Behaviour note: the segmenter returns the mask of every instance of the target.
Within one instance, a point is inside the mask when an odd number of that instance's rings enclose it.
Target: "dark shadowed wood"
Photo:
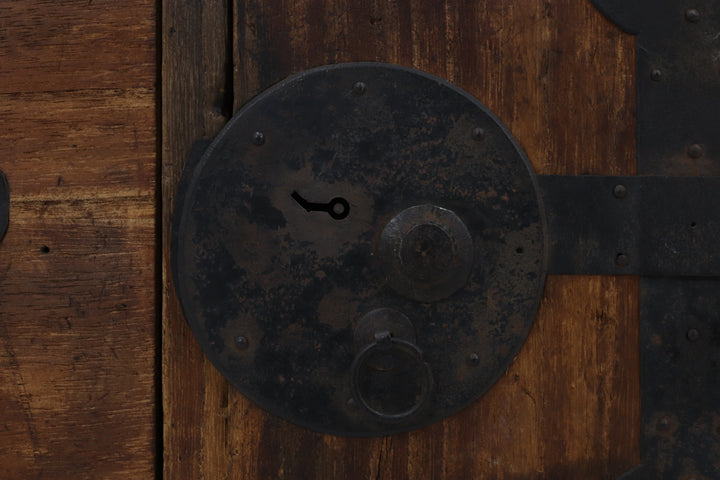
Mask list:
[[[639,379],[637,324],[637,279],[608,277],[550,277],[534,329],[514,364],[488,394],[460,414],[419,431],[377,439],[349,439],[313,433],[266,414],[219,378],[199,351],[173,302],[165,312],[165,361],[173,365],[165,380],[166,434],[186,450],[165,450],[167,478],[348,478],[352,479],[457,478],[527,480],[536,479],[610,479],[639,461]],[[589,3],[575,0],[488,2],[452,0],[434,2],[315,0],[251,0],[233,2],[233,99],[235,111],[253,95],[290,74],[325,63],[366,60],[390,62],[415,67],[447,79],[479,98],[508,126],[528,154],[538,174],[632,174],[635,170],[634,88],[634,40],[607,22]],[[179,118],[164,119],[173,128],[191,124],[196,138],[211,134],[212,99],[222,86],[191,80],[196,87],[184,97],[165,93],[164,100],[186,104]],[[213,32],[188,29],[185,49],[171,43],[171,55],[203,50]],[[193,138],[185,138],[164,175],[164,187],[174,189],[181,161]],[[178,11],[200,8],[212,17],[210,6],[172,2]],[[222,59],[204,72],[222,76]],[[187,69],[203,59],[188,60]]]
[[[170,266],[170,225],[175,189],[194,141],[214,136],[228,119],[222,113],[231,111],[226,73],[228,40],[227,35],[228,7],[217,1],[199,1],[195,2],[164,0],[162,7],[162,180],[163,221],[162,238],[163,266],[163,315],[162,354],[164,478],[183,479],[224,478],[228,453],[226,445],[227,387],[224,380],[204,356],[185,323],[172,286]]]
[[[0,479],[153,478],[155,467],[156,268],[156,213],[155,188],[156,174],[154,4],[150,1],[85,1],[67,2],[29,1],[0,4],[0,169],[6,173],[10,187],[10,226],[0,246],[0,299]]]

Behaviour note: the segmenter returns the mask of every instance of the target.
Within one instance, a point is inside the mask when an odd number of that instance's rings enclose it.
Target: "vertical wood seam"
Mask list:
[[[162,480],[164,473],[164,416],[163,393],[163,351],[164,285],[163,250],[164,229],[163,222],[165,206],[163,200],[163,91],[163,0],[155,0],[155,46],[156,52],[155,91],[156,151],[155,203],[156,207],[155,226],[155,238],[160,240],[155,242],[155,266],[156,270],[155,299],[156,311],[155,344],[155,376],[154,380],[155,390],[155,460],[154,480]]]
[[[162,405],[162,477],[170,479],[216,478],[214,474],[225,457],[227,422],[227,385],[205,358],[184,319],[172,285],[170,258],[171,220],[175,191],[187,157],[198,140],[216,135],[232,113],[233,88],[232,59],[227,57],[232,45],[232,34],[227,30],[231,22],[228,13],[228,3],[209,0],[190,2],[179,0],[163,0],[160,12],[162,33],[161,64],[161,128],[162,253],[161,351]]]

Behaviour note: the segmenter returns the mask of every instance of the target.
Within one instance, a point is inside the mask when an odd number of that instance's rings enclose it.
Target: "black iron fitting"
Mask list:
[[[720,276],[720,177],[617,176],[540,176],[538,180],[547,215],[550,253],[548,274],[600,274],[686,277],[691,276]]]

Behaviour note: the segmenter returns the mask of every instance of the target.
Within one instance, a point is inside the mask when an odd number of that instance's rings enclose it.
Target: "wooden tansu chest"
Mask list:
[[[0,221],[6,231],[0,243],[0,479],[501,479],[505,480],[720,479],[720,102],[720,3],[716,0],[294,1],[28,1],[0,4]]]

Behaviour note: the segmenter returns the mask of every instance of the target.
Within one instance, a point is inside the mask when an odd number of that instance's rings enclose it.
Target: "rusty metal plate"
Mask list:
[[[549,274],[594,274],[661,276],[672,277],[717,276],[720,272],[720,177],[610,176],[549,176],[539,175],[538,180],[547,214],[549,237]]]
[[[720,0],[592,0],[598,9],[625,30],[637,34],[637,47],[636,51],[638,173],[645,174],[678,176],[711,175],[720,176],[720,148],[717,141],[720,122],[717,105],[720,98]]]
[[[673,230],[656,232],[656,244],[665,248],[666,264],[674,264],[679,252],[697,251],[686,257],[694,262],[681,269],[688,273],[716,276],[712,279],[680,278],[640,278],[640,340],[642,367],[642,464],[620,478],[624,480],[720,479],[720,391],[719,372],[720,322],[718,315],[720,292],[717,246],[718,211],[717,188],[708,189],[704,197],[688,190],[694,186],[711,185],[712,179],[684,179],[685,188],[665,192],[675,205],[665,205],[681,214],[685,221]],[[625,30],[637,34],[637,107],[638,173],[642,175],[720,176],[720,27],[720,0],[592,0],[599,10]]]
[[[295,423],[326,433],[370,437],[410,430],[444,418],[478,398],[499,378],[516,356],[531,327],[544,285],[546,262],[545,222],[535,177],[523,152],[503,125],[477,100],[448,82],[415,70],[373,62],[320,67],[284,80],[244,106],[198,160],[187,165],[175,203],[172,256],[174,279],[185,317],[207,356],[230,382],[265,409]]]
[[[717,479],[720,468],[720,391],[717,384],[720,377],[720,287],[717,279],[704,279],[644,278],[640,288],[641,307],[640,324],[642,377],[642,446],[643,466],[622,478],[626,480],[675,479]]]

